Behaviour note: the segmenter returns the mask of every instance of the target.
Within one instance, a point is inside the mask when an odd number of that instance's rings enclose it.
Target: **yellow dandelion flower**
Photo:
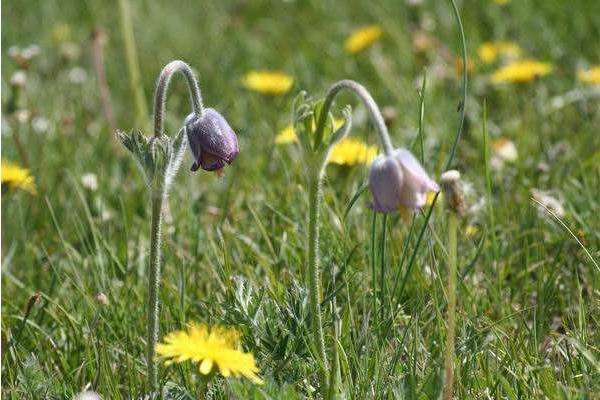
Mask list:
[[[427,192],[426,197],[426,204],[427,206],[431,206],[433,203],[433,201],[437,193],[435,192]],[[441,192],[439,192],[438,198],[436,202],[436,205],[441,204],[443,204],[443,193]]]
[[[291,124],[283,129],[275,138],[275,144],[288,144],[297,142],[298,138],[294,129]],[[334,122],[334,129],[338,129],[343,125],[344,120],[340,119],[336,119]],[[313,121],[312,127],[313,131],[315,128],[314,123]]]
[[[578,71],[577,76],[580,81],[587,84],[597,85],[600,84],[600,65],[591,68],[587,70],[582,70]]]
[[[296,134],[292,126],[293,125],[288,125],[276,136],[275,141],[276,144],[286,144],[293,143],[297,142],[298,139]]]
[[[281,72],[265,71],[249,71],[242,79],[242,83],[246,88],[260,93],[272,95],[282,95],[288,92],[292,87],[295,79],[291,76]]]
[[[351,54],[355,54],[365,49],[374,43],[380,38],[383,33],[382,28],[378,25],[369,25],[361,28],[353,32],[347,39],[345,43],[345,49],[347,53]]]
[[[329,156],[329,163],[352,166],[353,165],[360,164],[369,165],[377,156],[378,150],[376,146],[370,146],[360,140],[352,138],[344,138],[334,145]]]
[[[489,64],[494,62],[499,58],[504,58],[515,59],[520,57],[522,53],[522,50],[519,45],[513,42],[503,41],[499,41],[497,42],[488,42],[484,43],[479,47],[478,51],[478,55],[480,59],[483,63]]]
[[[359,164],[370,165],[377,155],[377,147],[368,145],[360,140],[352,138],[344,138],[334,145],[329,156],[328,162],[330,163],[349,166]],[[288,125],[275,137],[275,144],[287,144],[297,142],[298,138],[292,126]],[[337,118],[334,122],[334,129],[339,129],[345,121]],[[314,123],[313,128],[314,131]]]
[[[1,184],[7,184],[12,187],[20,188],[32,194],[36,194],[37,192],[34,178],[28,169],[20,167],[17,165],[5,160],[1,160]]]
[[[232,376],[236,377],[243,376],[257,384],[265,383],[257,374],[258,370],[254,357],[251,353],[245,353],[239,350],[239,341],[240,335],[237,331],[218,326],[210,329],[205,324],[191,324],[186,331],[178,331],[168,334],[165,339],[165,343],[161,343],[156,346],[156,351],[159,357],[166,359],[166,364],[177,363],[188,361],[199,363],[199,370],[202,375],[209,375],[215,365],[224,377]]]
[[[533,60],[524,60],[520,61],[514,62],[497,70],[491,77],[492,82],[496,84],[505,83],[524,83],[529,82],[537,78],[550,74],[554,68],[550,63],[545,63]]]
[[[505,5],[509,3],[511,1],[509,0],[494,0],[495,3],[499,5]]]
[[[469,237],[473,237],[478,233],[478,229],[477,226],[470,224],[466,226],[465,234]]]

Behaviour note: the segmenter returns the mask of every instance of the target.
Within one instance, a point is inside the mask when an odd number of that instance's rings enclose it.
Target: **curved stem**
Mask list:
[[[321,140],[327,116],[332,105],[334,99],[337,94],[344,89],[351,91],[359,97],[367,108],[373,119],[381,144],[386,155],[390,155],[393,151],[393,148],[387,127],[380,110],[378,106],[366,88],[357,82],[350,80],[343,80],[337,82],[330,87],[326,96],[318,121],[316,133],[317,143]]]
[[[311,168],[309,172],[309,200],[308,267],[307,271],[309,287],[309,307],[312,320],[311,326],[313,333],[314,343],[320,359],[321,375],[321,393],[327,393],[329,370],[325,347],[325,342],[323,330],[321,311],[321,278],[319,266],[319,219],[321,196],[321,188],[324,168]]]
[[[176,72],[180,72],[185,76],[189,89],[194,113],[199,116],[203,114],[203,104],[200,90],[196,76],[188,64],[179,60],[175,60],[166,65],[161,72],[156,85],[154,100],[154,134],[158,137],[164,135],[164,119],[166,96],[170,81],[172,77]]]
[[[158,341],[159,329],[159,298],[158,294],[159,290],[161,263],[161,236],[162,214],[162,207],[164,199],[164,192],[160,191],[152,191],[151,239],[151,249],[149,269],[148,304],[147,305],[147,359],[148,377],[151,392],[155,392],[158,387],[158,375],[157,366],[154,359],[155,353],[155,348]]]

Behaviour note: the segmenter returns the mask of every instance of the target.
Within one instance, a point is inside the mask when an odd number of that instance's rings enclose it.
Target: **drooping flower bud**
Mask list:
[[[406,149],[398,149],[390,155],[380,155],[373,163],[370,170],[369,183],[370,189],[373,196],[373,202],[371,206],[374,210],[385,213],[393,212],[402,207],[413,209],[424,207],[426,203],[426,193],[431,191],[436,192],[440,190],[438,184],[431,179],[415,157]]]
[[[206,108],[202,116],[192,114],[187,117],[185,123],[189,144],[195,160],[191,168],[193,172],[201,167],[205,170],[210,171],[214,171],[219,170],[227,164],[231,164],[239,152],[237,138],[233,130],[222,115],[212,108]]]

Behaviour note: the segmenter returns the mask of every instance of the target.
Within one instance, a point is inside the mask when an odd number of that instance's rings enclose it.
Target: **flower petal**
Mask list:
[[[403,167],[404,172],[410,176],[406,178],[411,180],[414,187],[420,191],[427,192],[425,191],[439,192],[440,188],[438,184],[431,179],[420,163],[411,152],[405,149],[399,149],[394,152],[394,155]]]
[[[371,166],[369,178],[369,185],[373,198],[373,202],[371,206],[375,211],[386,213],[396,211],[400,205],[400,198],[402,191],[404,176],[401,166],[394,157],[386,156],[383,155],[376,158]]]

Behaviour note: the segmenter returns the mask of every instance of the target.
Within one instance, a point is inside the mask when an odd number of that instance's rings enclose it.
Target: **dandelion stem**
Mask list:
[[[317,144],[319,143],[322,137],[326,119],[334,99],[338,93],[344,89],[351,91],[359,97],[367,108],[373,119],[381,144],[386,155],[390,155],[393,151],[393,147],[385,121],[377,104],[367,89],[357,82],[350,80],[343,80],[337,82],[331,86],[326,96],[319,118],[317,126],[316,135]]]
[[[327,393],[329,370],[326,352],[321,312],[321,278],[319,266],[319,220],[321,197],[321,189],[324,170],[324,163],[321,168],[317,169],[312,168],[309,172],[309,201],[308,264],[309,302],[310,312],[312,319],[312,325],[314,344],[318,353],[319,361],[321,372],[321,387],[322,393]]]
[[[449,254],[448,261],[448,271],[447,294],[448,299],[447,318],[447,329],[445,351],[446,358],[445,361],[445,377],[444,400],[452,400],[453,373],[455,354],[455,330],[456,308],[456,292],[457,258],[457,234],[458,216],[453,212],[448,212],[448,250]]]
[[[158,137],[164,134],[164,120],[166,96],[171,78],[175,73],[180,72],[185,76],[188,86],[192,103],[193,111],[198,116],[202,115],[203,111],[203,104],[200,90],[196,76],[189,65],[184,62],[179,60],[175,60],[166,65],[161,72],[156,85],[154,101],[154,134]]]
[[[159,298],[158,294],[159,290],[161,263],[161,237],[162,215],[162,207],[164,199],[164,192],[160,191],[153,191],[152,196],[151,237],[151,249],[149,269],[148,301],[147,306],[147,360],[148,376],[151,392],[155,392],[158,387],[158,374],[156,362],[154,360],[156,344],[158,343],[159,327]]]

